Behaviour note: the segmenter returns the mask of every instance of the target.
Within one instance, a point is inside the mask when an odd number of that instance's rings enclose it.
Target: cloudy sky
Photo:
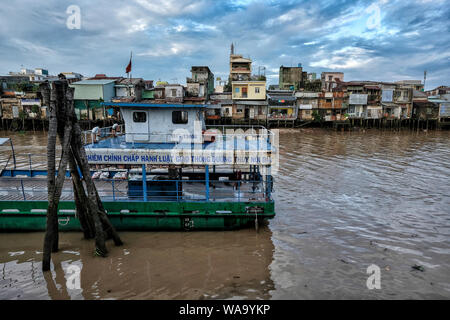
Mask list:
[[[3,1],[0,7],[0,75],[19,70],[22,65],[27,68],[44,67],[54,74],[64,71],[75,71],[87,76],[104,73],[110,76],[123,76],[132,50],[133,54],[133,77],[184,83],[192,65],[208,65],[217,77],[227,78],[230,43],[235,42],[236,52],[253,58],[254,73],[258,73],[258,67],[265,67],[269,83],[277,83],[279,65],[294,66],[301,62],[307,72],[338,71],[345,72],[345,80],[378,80],[391,81],[407,79],[423,79],[424,70],[428,71],[427,88],[450,83],[450,0],[437,0],[319,1],[231,0],[227,1],[209,0],[33,0]],[[67,8],[72,5],[79,6],[81,15],[81,29],[69,29]]]

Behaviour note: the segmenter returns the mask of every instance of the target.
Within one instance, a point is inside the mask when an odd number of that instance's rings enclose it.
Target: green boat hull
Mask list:
[[[121,202],[103,202],[110,220],[117,230],[128,231],[185,230],[229,230],[243,228],[255,225],[255,217],[260,222],[275,217],[274,202],[264,202],[260,203],[252,202],[246,203],[240,202]],[[46,225],[46,210],[48,205],[48,201],[0,201],[0,231],[20,232],[45,231]],[[80,225],[75,213],[75,204],[71,201],[62,201],[59,205],[58,219],[60,231],[80,231]]]

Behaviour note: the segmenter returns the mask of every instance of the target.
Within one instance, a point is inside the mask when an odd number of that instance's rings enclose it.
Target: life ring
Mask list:
[[[58,218],[58,225],[63,226],[69,225],[68,224],[70,220],[70,217],[66,217],[65,221],[63,218]]]

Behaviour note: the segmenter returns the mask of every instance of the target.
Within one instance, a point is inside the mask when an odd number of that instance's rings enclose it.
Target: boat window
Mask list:
[[[187,124],[188,122],[188,112],[186,111],[173,111],[172,114],[172,120],[173,124]]]
[[[146,118],[146,112],[133,112],[133,122],[144,123],[147,121]]]

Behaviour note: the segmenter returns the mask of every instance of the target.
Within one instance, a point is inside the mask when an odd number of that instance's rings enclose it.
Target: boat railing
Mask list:
[[[202,135],[176,133],[178,132],[170,133],[146,133],[141,132],[123,133],[125,137],[125,141],[131,143],[133,148],[137,143],[157,143],[178,144],[195,143],[200,144],[220,141],[224,142],[235,141],[262,141],[269,144],[273,143],[275,135],[272,131],[267,130],[259,132],[255,131],[251,132],[241,132],[239,131],[230,133],[216,132],[212,128],[202,132]],[[265,145],[261,144],[261,148]]]
[[[267,202],[272,201],[269,183],[261,180],[243,180],[233,181],[211,180],[147,180],[147,187],[141,184],[141,188],[131,189],[128,180],[104,179],[98,179],[95,183],[102,201],[131,201],[140,202],[144,201],[157,202],[165,201],[178,202]],[[46,179],[40,178],[7,178],[3,177],[0,181],[0,201],[47,201],[48,195],[46,187]],[[61,194],[61,201],[73,201],[73,185],[70,179],[66,179]],[[206,181],[209,181],[209,187],[206,187]]]
[[[117,136],[123,135],[125,132],[125,127],[122,123],[121,125],[117,125],[113,126],[98,128],[98,132],[94,132],[91,128],[91,130],[86,130],[82,132],[83,138],[83,143],[86,145],[104,139],[112,137]]]
[[[206,125],[207,130],[208,129],[217,128],[221,128],[221,131],[224,132],[227,130],[234,129],[232,130],[243,129],[244,131],[247,130],[251,129],[254,130],[265,130],[270,131],[265,127],[261,125]]]
[[[1,167],[0,173],[7,170],[15,170],[20,173],[22,171],[27,171],[27,172],[35,170],[42,170],[47,168],[47,154],[39,154],[27,153],[25,154],[15,154],[15,162],[11,162],[12,154],[7,158],[5,163]],[[59,161],[59,155],[58,153],[56,161]]]

